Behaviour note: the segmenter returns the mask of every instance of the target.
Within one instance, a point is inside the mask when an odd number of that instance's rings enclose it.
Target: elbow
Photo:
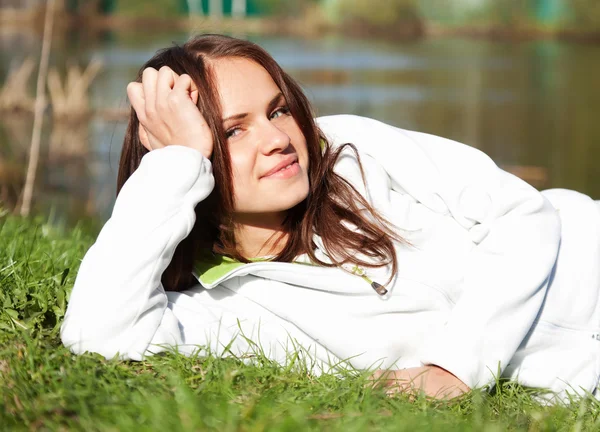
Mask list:
[[[108,340],[97,337],[90,337],[90,331],[86,327],[81,325],[71,316],[67,315],[61,327],[60,336],[63,345],[73,353],[77,355],[83,354],[87,352],[100,354],[107,359],[114,358],[117,353],[111,346]]]
[[[119,360],[142,360],[144,354],[132,349],[128,349],[119,338],[115,338],[108,334],[98,331],[100,329],[92,329],[80,324],[72,317],[67,315],[61,327],[60,336],[63,345],[70,350],[73,354],[80,355],[86,353],[92,353],[99,354],[108,360],[114,359]]]

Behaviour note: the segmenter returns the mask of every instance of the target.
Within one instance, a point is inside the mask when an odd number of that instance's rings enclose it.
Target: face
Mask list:
[[[218,59],[212,63],[218,87],[222,112],[223,126],[226,133],[233,174],[235,217],[239,220],[246,220],[284,214],[288,210],[305,199],[309,191],[308,168],[308,156],[306,140],[297,123],[290,113],[287,104],[280,90],[267,71],[257,64],[249,60],[238,58]]]

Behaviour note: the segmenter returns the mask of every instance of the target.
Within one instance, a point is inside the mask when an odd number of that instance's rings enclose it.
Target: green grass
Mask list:
[[[367,386],[366,374],[350,371],[339,376],[327,375],[313,378],[298,365],[284,368],[258,356],[254,365],[245,364],[235,359],[191,358],[173,354],[160,355],[143,362],[108,361],[93,353],[75,357],[59,343],[58,331],[81,257],[94,239],[81,227],[65,232],[50,227],[41,220],[24,219],[0,214],[0,430],[167,430],[171,431],[212,430],[332,430],[349,431],[376,430],[437,431],[469,430],[486,431],[521,430],[526,431],[583,431],[600,429],[600,410],[597,402],[589,400],[575,401],[569,406],[545,407],[535,403],[531,392],[509,383],[502,384],[494,394],[476,392],[453,402],[436,402],[418,398],[412,401],[405,397],[385,397],[384,392]]]

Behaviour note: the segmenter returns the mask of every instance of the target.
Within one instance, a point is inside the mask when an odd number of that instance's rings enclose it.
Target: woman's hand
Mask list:
[[[437,366],[431,365],[427,366],[391,371],[377,370],[371,378],[377,382],[377,384],[387,388],[387,395],[395,394],[399,392],[413,394],[424,393],[426,396],[438,399],[452,399],[470,391],[470,388],[459,379],[449,372]]]
[[[127,87],[127,94],[140,122],[139,135],[142,143],[149,151],[171,145],[180,145],[189,147],[199,150],[206,158],[210,158],[213,148],[213,137],[211,131],[196,105],[198,98],[198,89],[188,75],[179,76],[168,67],[164,66],[158,71],[153,68],[148,68],[143,71],[142,83],[132,82]]]

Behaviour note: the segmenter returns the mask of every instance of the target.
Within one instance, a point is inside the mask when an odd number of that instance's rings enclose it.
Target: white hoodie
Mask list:
[[[574,191],[552,190],[541,193],[518,178],[498,168],[489,157],[475,149],[440,137],[402,130],[371,119],[342,115],[316,119],[334,146],[350,141],[358,148],[368,184],[363,185],[355,156],[345,150],[335,170],[351,182],[381,214],[393,223],[412,246],[397,245],[399,272],[383,296],[370,287],[370,281],[386,282],[388,269],[361,269],[309,266],[305,255],[293,263],[261,262],[244,264],[223,260],[219,265],[197,263],[198,286],[181,293],[165,292],[160,281],[178,243],[188,235],[195,222],[194,206],[210,194],[214,185],[211,164],[197,150],[172,145],[148,154],[120,192],[111,217],[84,258],[71,297],[61,333],[63,343],[76,353],[97,352],[108,358],[136,359],[175,347],[185,355],[196,351],[245,356],[259,344],[264,355],[285,364],[291,351],[302,348],[312,356],[313,370],[345,359],[355,368],[400,368],[434,364],[449,370],[471,388],[492,385],[499,375],[533,387],[543,387],[559,393],[595,391],[600,371],[600,206],[590,198]],[[320,258],[328,259],[319,237],[314,235]]]

